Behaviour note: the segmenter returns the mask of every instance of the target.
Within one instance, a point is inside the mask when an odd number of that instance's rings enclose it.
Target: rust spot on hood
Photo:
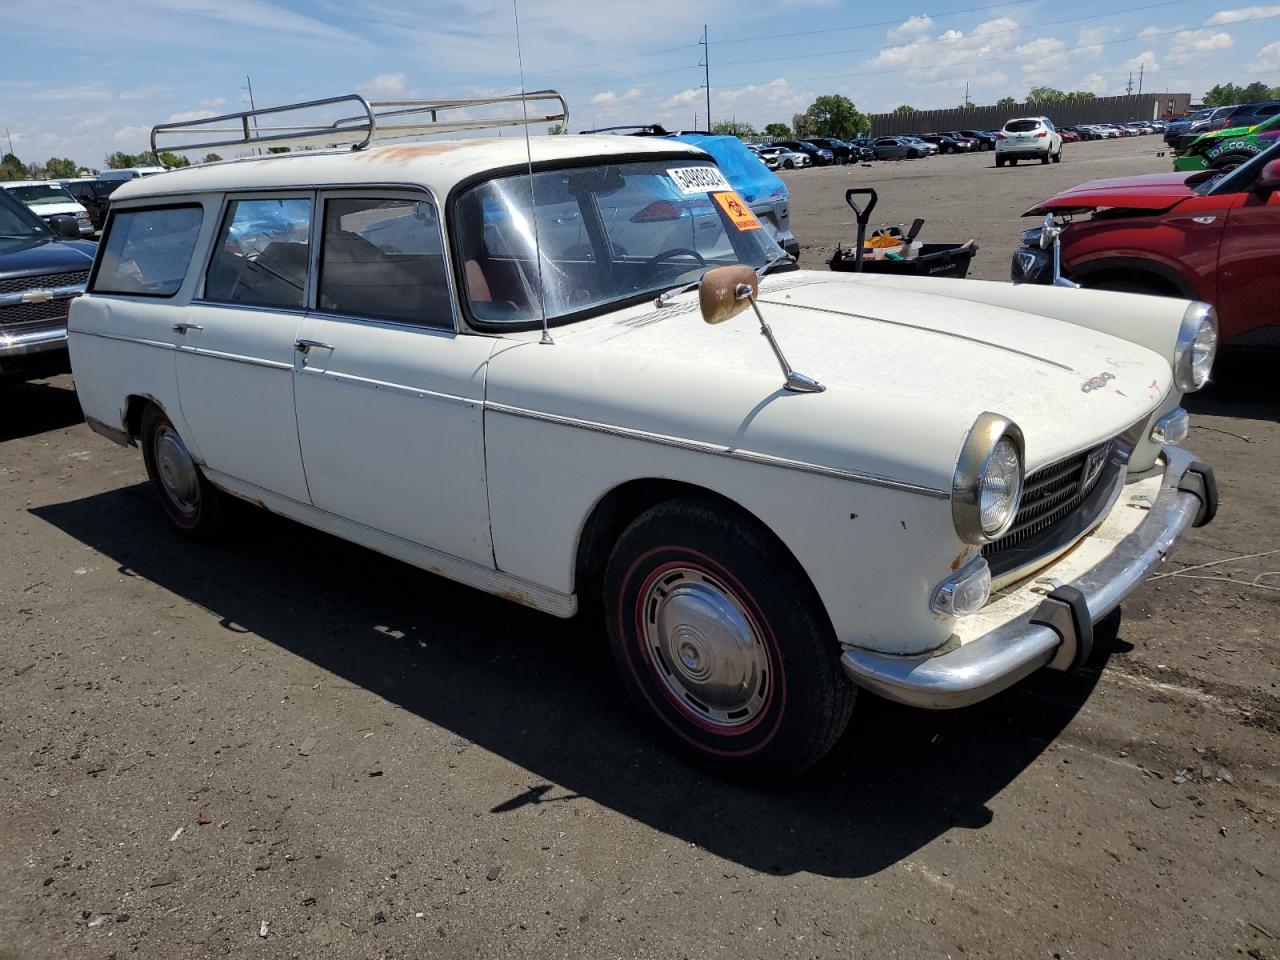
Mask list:
[[[442,154],[458,149],[463,144],[456,142],[440,142],[436,143],[417,143],[377,148],[355,152],[357,158],[371,161],[377,160],[393,164],[405,164],[415,159]]]

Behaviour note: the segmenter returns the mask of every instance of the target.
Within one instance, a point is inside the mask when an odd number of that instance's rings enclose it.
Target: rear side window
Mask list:
[[[1040,122],[1036,120],[1029,120],[1015,120],[1007,123],[1005,129],[1010,132],[1029,132],[1037,130],[1040,126]]]
[[[309,245],[311,214],[311,198],[275,198],[231,201],[217,240],[206,278],[204,300],[266,307],[303,309],[310,256]]]
[[[332,313],[448,329],[454,327],[438,217],[434,204],[425,199],[326,199],[317,308]]]
[[[159,208],[118,210],[113,213],[92,286],[92,292],[161,297],[171,297],[178,292],[186,275],[203,218],[203,208],[197,204]]]

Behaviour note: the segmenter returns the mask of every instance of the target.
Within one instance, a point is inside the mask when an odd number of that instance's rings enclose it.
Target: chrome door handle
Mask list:
[[[295,341],[295,349],[300,352],[305,354],[312,348],[331,350],[335,349],[333,345],[328,343],[312,339],[305,338],[301,338]]]
[[[184,334],[190,331],[201,331],[205,328],[202,325],[185,322],[179,322],[172,325],[172,329],[178,333]]]

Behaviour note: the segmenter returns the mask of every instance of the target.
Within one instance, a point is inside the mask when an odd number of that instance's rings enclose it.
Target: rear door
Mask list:
[[[323,193],[313,268],[317,276],[315,308],[304,320],[298,338],[302,351],[296,371],[297,424],[307,480],[314,505],[329,513],[485,567],[492,567],[483,435],[483,399],[488,357],[497,339],[457,333],[451,287],[437,207],[424,192],[364,190]]]
[[[1228,213],[1219,249],[1218,308],[1222,337],[1233,338],[1266,327],[1280,327],[1280,229],[1280,191],[1261,196],[1251,190],[1234,196],[1235,201]]]
[[[308,294],[313,192],[232,195],[226,202],[207,265],[202,293],[176,321],[178,385],[182,411],[202,460],[209,469],[305,504],[309,500],[299,447],[294,409],[293,380],[296,341]]]

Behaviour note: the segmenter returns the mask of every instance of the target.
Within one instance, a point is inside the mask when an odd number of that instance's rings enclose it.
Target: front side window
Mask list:
[[[310,254],[311,198],[274,198],[266,199],[234,200],[229,205],[207,274],[204,299],[214,301],[277,308],[303,309]]]
[[[549,322],[655,293],[697,278],[711,267],[742,262],[758,268],[778,256],[777,245],[715,166],[682,160],[609,164],[506,177],[481,183],[459,196],[453,216],[470,311],[478,321],[499,324],[523,324],[537,321],[543,309]]]
[[[91,292],[163,297],[170,297],[178,292],[187,273],[203,219],[203,208],[197,204],[162,208],[118,210],[114,212],[102,249]]]
[[[430,200],[344,198],[325,201],[318,297],[318,308],[326,312],[452,329],[453,323],[437,211]]]

